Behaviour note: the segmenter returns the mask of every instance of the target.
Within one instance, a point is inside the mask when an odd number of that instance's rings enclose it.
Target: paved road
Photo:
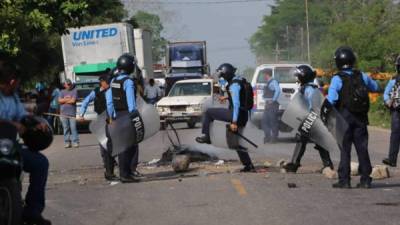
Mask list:
[[[112,185],[104,181],[102,175],[101,160],[95,140],[91,134],[81,134],[81,147],[77,149],[63,149],[62,136],[58,136],[50,149],[46,151],[51,163],[51,169],[47,193],[47,207],[45,213],[56,225],[90,225],[161,224],[165,225],[210,224],[230,224],[234,225],[251,224],[294,224],[298,225],[341,224],[400,224],[400,170],[391,169],[392,178],[375,181],[372,190],[336,190],[331,188],[332,181],[315,172],[320,166],[317,152],[309,145],[299,174],[281,174],[277,168],[270,168],[261,173],[251,174],[241,174],[237,172],[240,167],[236,157],[234,152],[194,144],[193,138],[200,133],[200,129],[178,129],[182,142],[202,150],[215,153],[221,159],[228,160],[223,166],[215,166],[214,162],[193,164],[188,174],[197,176],[157,181],[152,181],[134,184],[120,184]],[[169,144],[163,131],[159,133],[141,145],[140,159],[142,163],[140,169],[143,173],[152,175],[175,176],[169,167],[154,168],[143,163],[159,157]],[[289,159],[294,146],[289,136],[283,136],[283,143],[262,146],[260,151],[250,154],[258,166],[262,166],[266,159],[274,164],[281,158]],[[373,164],[379,164],[382,158],[386,155],[389,131],[370,128],[370,150]],[[337,166],[339,155],[336,151],[332,156]],[[287,183],[295,183],[297,188],[289,188]],[[353,185],[357,183],[359,177],[353,177]]]

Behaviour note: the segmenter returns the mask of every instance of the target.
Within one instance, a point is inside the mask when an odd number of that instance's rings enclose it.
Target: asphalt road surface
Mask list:
[[[189,173],[176,175],[169,166],[157,167],[145,163],[158,158],[170,146],[164,132],[160,132],[140,145],[140,171],[146,175],[158,179],[150,179],[145,182],[131,184],[109,183],[103,179],[103,169],[98,146],[92,134],[81,134],[81,146],[77,149],[63,149],[62,136],[57,136],[51,148],[45,151],[51,163],[47,192],[47,205],[44,215],[56,225],[124,225],[130,224],[151,225],[193,225],[208,224],[242,225],[247,224],[258,225],[289,225],[352,224],[375,225],[380,224],[391,225],[400,224],[400,170],[390,168],[391,178],[374,181],[372,190],[355,189],[345,190],[332,189],[331,184],[336,181],[325,177],[316,171],[322,166],[318,154],[310,143],[298,174],[281,174],[275,164],[280,159],[290,159],[294,146],[291,135],[283,135],[280,143],[261,146],[259,151],[250,155],[259,169],[259,173],[245,174],[238,173],[240,166],[235,152],[195,144],[194,137],[200,134],[200,129],[190,129],[180,128],[178,132],[183,143],[214,154],[220,159],[224,160],[224,164],[216,165],[216,161],[191,164]],[[382,158],[387,155],[390,131],[370,128],[370,152],[373,165],[380,164]],[[339,153],[334,151],[332,158],[337,166]],[[269,161],[273,167],[263,168],[265,161]],[[353,187],[358,181],[359,177],[353,177],[352,181]],[[353,160],[358,161],[354,153]]]

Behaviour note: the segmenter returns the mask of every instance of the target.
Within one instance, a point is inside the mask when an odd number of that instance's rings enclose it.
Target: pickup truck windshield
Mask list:
[[[171,90],[168,96],[170,97],[179,96],[208,96],[212,94],[211,91],[211,83],[209,82],[194,82],[192,83],[176,83]]]

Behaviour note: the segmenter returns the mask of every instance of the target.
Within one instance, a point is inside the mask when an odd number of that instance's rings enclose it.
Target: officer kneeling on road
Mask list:
[[[47,123],[39,121],[28,115],[18,97],[16,91],[19,84],[19,78],[15,66],[6,59],[0,59],[0,121],[11,122],[17,128],[18,132],[23,139],[28,148],[22,148],[20,152],[23,162],[23,170],[28,173],[30,177],[28,190],[25,199],[25,204],[22,218],[25,225],[49,225],[52,223],[42,217],[42,213],[45,207],[45,190],[48,174],[49,163],[47,157],[37,151],[42,150],[50,145],[53,137],[51,130]]]
[[[329,113],[332,107],[336,107],[339,112],[348,124],[348,128],[343,137],[343,142],[341,147],[340,162],[338,170],[339,181],[332,186],[335,188],[351,188],[350,178],[350,173],[351,147],[353,143],[357,152],[359,163],[359,171],[361,175],[360,182],[356,187],[363,188],[370,188],[372,179],[370,176],[372,169],[368,149],[368,132],[367,128],[368,122],[369,100],[368,91],[378,91],[378,87],[377,83],[365,74],[357,70],[353,69],[356,61],[356,57],[351,48],[347,47],[341,47],[336,50],[334,58],[339,72],[333,76],[328,92],[328,95],[321,108],[321,119],[326,123],[328,119]]]
[[[320,91],[314,83],[314,80],[317,74],[309,66],[305,65],[301,65],[296,67],[294,74],[297,78],[300,84],[300,92],[305,99],[308,104],[309,111],[319,112],[320,109],[313,105],[313,95],[320,95]],[[300,162],[305,152],[306,148],[307,142],[309,142],[309,138],[306,133],[305,135],[300,128],[300,131],[297,137],[295,149],[293,154],[292,161],[284,166],[285,170],[289,172],[297,172],[298,167],[301,167]],[[319,145],[315,145],[314,149],[318,150],[323,164],[323,168],[329,167],[333,170],[333,165],[328,151]]]
[[[397,167],[397,159],[399,151],[400,143],[400,56],[398,56],[395,62],[396,70],[397,74],[390,80],[386,86],[384,93],[384,101],[386,106],[390,109],[391,115],[391,131],[389,153],[389,157],[382,160],[383,163],[392,167]]]
[[[84,116],[88,107],[90,103],[94,101],[94,110],[98,116],[103,113],[106,109],[106,99],[105,94],[109,87],[109,79],[112,74],[112,71],[110,74],[106,74],[99,77],[100,87],[96,87],[95,89],[90,92],[88,96],[86,96],[82,103],[80,110],[80,115],[79,119],[84,121]],[[113,157],[111,155],[112,147],[110,138],[108,136],[107,141],[105,149],[100,143],[100,149],[103,162],[105,169],[105,173],[104,175],[106,180],[110,181],[117,180],[117,178],[114,173],[115,162]],[[105,125],[103,129],[106,129]]]
[[[248,120],[248,112],[243,105],[245,96],[244,95],[244,89],[242,86],[242,82],[243,78],[235,75],[236,68],[234,68],[230,63],[223,63],[217,70],[218,76],[224,78],[228,83],[226,88],[228,91],[228,96],[221,96],[219,100],[224,101],[228,99],[229,103],[229,109],[223,108],[209,108],[205,113],[203,122],[202,127],[202,132],[204,136],[195,138],[197,142],[211,144],[210,135],[210,123],[216,120],[230,122],[230,128],[233,132],[237,132],[239,127],[244,127]],[[240,172],[255,172],[255,169],[252,163],[248,153],[243,151],[236,151],[244,167]]]
[[[106,96],[107,112],[109,117],[109,121],[116,119],[118,114],[126,111],[133,115],[137,113],[136,104],[136,91],[134,81],[128,76],[133,72],[136,65],[134,56],[128,54],[124,54],[117,59],[117,66],[119,73],[111,80],[110,84],[111,88],[106,91]],[[120,175],[120,179],[122,183],[138,182],[137,177],[142,176],[136,170],[138,162],[138,153],[139,149],[137,144],[133,144],[121,152],[118,156]],[[127,119],[126,123],[131,123],[131,121]]]

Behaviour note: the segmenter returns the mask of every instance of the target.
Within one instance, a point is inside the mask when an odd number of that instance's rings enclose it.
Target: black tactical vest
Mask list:
[[[228,91],[227,90],[229,105],[229,109],[233,111],[233,101],[232,96],[229,90],[229,89],[233,82],[237,83],[241,86],[239,99],[240,103],[238,119],[237,124],[239,126],[245,126],[248,120],[248,112],[247,110],[243,110],[243,106],[245,99],[244,90],[239,79],[238,81],[240,82],[233,81],[229,82],[226,88]]]
[[[106,101],[105,94],[106,90],[100,90],[100,87],[96,87],[94,91],[95,91],[94,110],[97,114],[99,114],[103,113],[106,109]]]
[[[113,103],[115,111],[128,111],[128,107],[126,95],[124,89],[124,82],[129,79],[131,79],[129,77],[125,77],[125,78],[119,80],[115,79],[113,81],[111,84],[111,88],[112,92]]]
[[[356,70],[352,70],[353,74],[349,76],[349,75],[344,72],[341,72],[338,74],[341,79],[343,84],[341,89],[339,93],[339,100],[337,105],[340,110],[345,109],[352,114],[362,122],[368,124],[368,117],[369,105],[370,105],[368,93],[368,88],[364,82],[361,71]]]
[[[271,80],[267,82],[266,87],[265,85],[264,90],[263,97],[266,98],[272,98],[274,96],[275,92],[275,90],[271,90],[269,87],[269,84],[275,79],[271,79]]]

